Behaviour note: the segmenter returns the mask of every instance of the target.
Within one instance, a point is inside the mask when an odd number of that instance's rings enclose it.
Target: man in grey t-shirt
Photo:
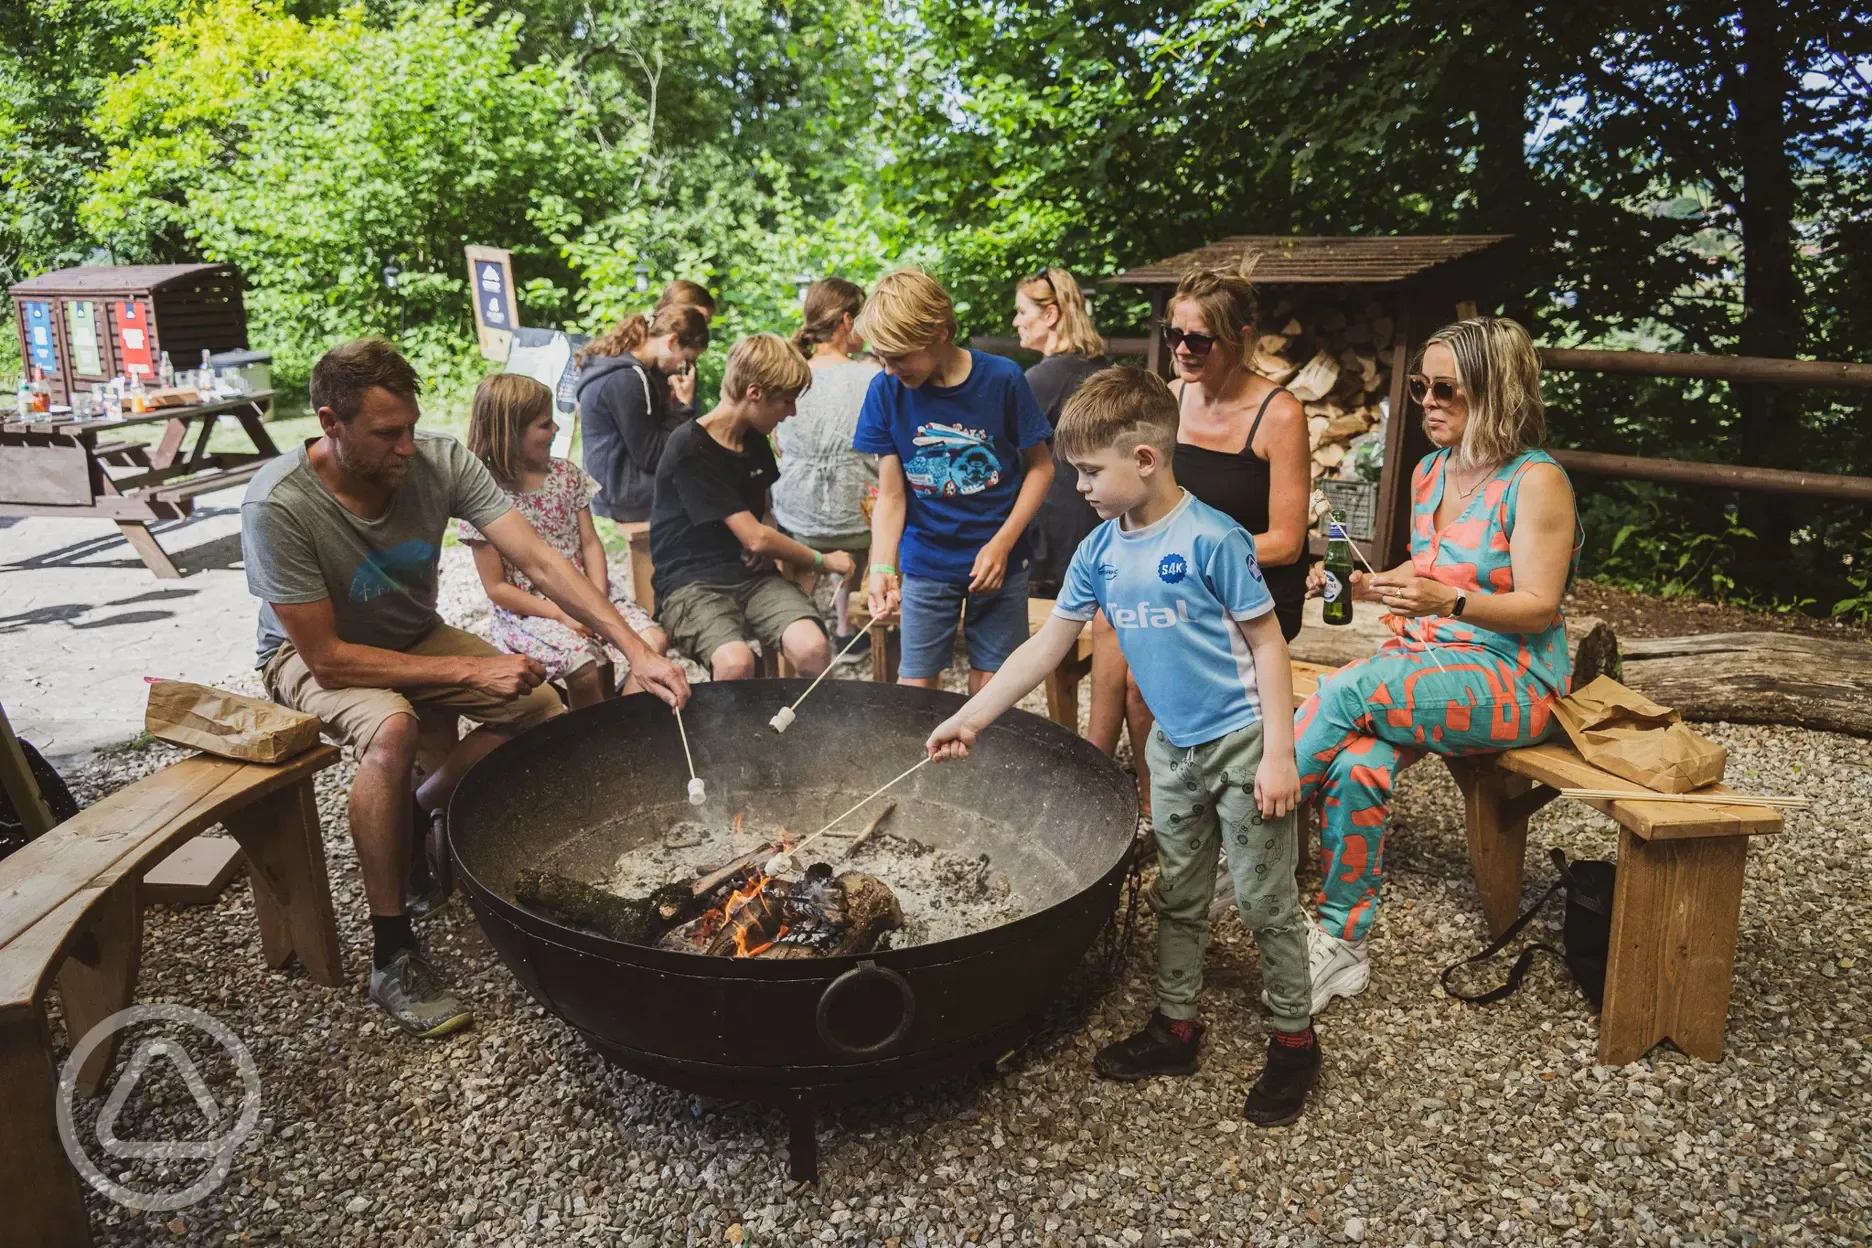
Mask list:
[[[624,654],[641,686],[679,707],[690,692],[679,666],[652,652],[591,582],[539,538],[479,461],[452,438],[416,433],[418,380],[412,367],[385,341],[368,338],[331,350],[314,366],[309,389],[324,435],[268,464],[251,482],[243,504],[243,552],[250,591],[260,599],[259,656],[264,683],[273,699],[321,718],[327,732],[353,746],[358,762],[348,808],[375,937],[370,993],[404,1029],[426,1037],[445,1034],[471,1022],[471,1015],[419,953],[409,921],[437,901],[420,853],[435,818],[467,768],[513,734],[564,711],[536,660],[499,652],[484,640],[440,622],[435,609],[440,545],[450,517],[464,518],[551,600]],[[430,774],[411,792],[423,721],[447,728],[446,746],[423,760]],[[481,725],[457,744],[453,732],[462,714]]]

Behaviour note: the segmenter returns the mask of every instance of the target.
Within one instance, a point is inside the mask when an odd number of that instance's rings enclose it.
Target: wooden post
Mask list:
[[[74,1046],[101,1021],[132,1004],[140,962],[142,931],[142,908],[135,877],[126,877],[88,911],[85,928],[71,945],[57,976],[68,1036]],[[96,1095],[113,1061],[121,1032],[94,1048],[78,1072],[77,1091],[87,1097]]]
[[[1722,1059],[1748,837],[1738,836],[1649,841],[1621,828],[1608,968],[1600,1029],[1600,1062],[1614,1066],[1638,1059],[1667,1037],[1688,1055],[1713,1062]]]
[[[646,522],[618,522],[616,528],[626,537],[633,596],[637,603],[646,613],[654,615],[655,601],[652,579],[654,570],[649,547],[650,525]]]
[[[1146,361],[1148,369],[1168,379],[1174,375],[1174,368],[1165,349],[1162,334],[1158,327],[1159,322],[1164,319],[1171,288],[1164,286],[1154,286],[1149,288],[1151,311],[1146,333],[1147,338]]]
[[[228,817],[227,825],[247,856],[264,956],[269,966],[278,968],[296,953],[313,981],[335,987],[345,983],[311,777],[307,777]]]
[[[1401,563],[1409,548],[1410,481],[1417,457],[1412,454],[1423,435],[1413,439],[1410,407],[1405,384],[1414,338],[1419,331],[1420,314],[1408,293],[1399,295],[1394,310],[1395,327],[1394,352],[1389,387],[1384,466],[1379,489],[1373,537],[1367,556],[1376,567],[1387,569]]]
[[[49,1031],[39,1006],[25,1002],[0,1008],[0,1124],[0,1208],[4,1208],[5,1242],[18,1248],[82,1248],[94,1243],[78,1177],[66,1154],[57,1129],[55,1102],[58,1074]]]

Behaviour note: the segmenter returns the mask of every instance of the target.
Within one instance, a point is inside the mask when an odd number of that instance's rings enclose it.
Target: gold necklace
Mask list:
[[[1465,499],[1471,496],[1492,474],[1492,470],[1485,468],[1467,490],[1457,490],[1456,497],[1460,499]]]

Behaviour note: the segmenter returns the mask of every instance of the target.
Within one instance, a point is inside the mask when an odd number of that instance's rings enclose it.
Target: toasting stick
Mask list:
[[[778,733],[784,733],[796,719],[795,711],[827,676],[835,665],[866,635],[871,621],[868,617],[864,627],[855,628],[852,638],[828,664],[826,668],[791,705],[781,708],[770,720],[770,726]]]
[[[701,806],[706,802],[705,783],[696,775],[680,707],[676,707],[674,712],[676,717],[690,775],[688,786],[688,802],[694,806]]]
[[[1379,575],[1365,556],[1357,543],[1348,541],[1348,545],[1359,560],[1374,579]],[[1442,671],[1447,669],[1435,652],[1426,641],[1424,651]],[[1339,525],[1341,529],[1345,527],[1329,504],[1327,510],[1334,524]]]
[[[764,868],[765,874],[772,876],[784,874],[794,869],[795,861],[792,856],[865,806],[869,802],[930,763],[932,759],[926,756],[921,761],[878,788],[789,850],[781,852],[768,860]]]

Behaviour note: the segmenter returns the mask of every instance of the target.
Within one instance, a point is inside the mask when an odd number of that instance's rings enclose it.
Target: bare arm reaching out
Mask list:
[[[638,683],[674,707],[685,705],[690,693],[685,676],[678,665],[652,652],[607,598],[566,559],[543,542],[522,515],[512,509],[481,529],[484,535],[506,560],[522,571],[552,601],[587,628],[616,647],[625,656]]]

